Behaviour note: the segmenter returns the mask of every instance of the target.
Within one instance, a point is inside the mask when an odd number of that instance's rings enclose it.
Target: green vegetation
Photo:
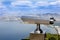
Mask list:
[[[46,36],[45,40],[58,40],[58,35],[56,34],[48,34],[50,33],[46,34]]]
[[[31,40],[29,39],[21,39],[24,40]]]

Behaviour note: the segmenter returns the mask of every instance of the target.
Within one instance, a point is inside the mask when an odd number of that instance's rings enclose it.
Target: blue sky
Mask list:
[[[60,0],[0,0],[0,15],[16,15],[14,16],[19,15],[34,14],[38,14],[41,13],[41,14],[45,13],[49,13],[47,12],[52,13],[60,13]]]

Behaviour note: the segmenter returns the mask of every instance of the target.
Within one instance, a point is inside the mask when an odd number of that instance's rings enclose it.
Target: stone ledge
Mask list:
[[[44,34],[38,34],[30,33],[30,40],[44,40]]]

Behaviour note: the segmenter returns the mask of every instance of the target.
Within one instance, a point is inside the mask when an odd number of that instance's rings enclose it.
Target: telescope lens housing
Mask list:
[[[49,24],[51,24],[51,25],[55,23],[53,22],[57,21],[52,17],[51,19],[50,17],[50,21]]]
[[[50,21],[49,24],[54,24],[54,21]]]

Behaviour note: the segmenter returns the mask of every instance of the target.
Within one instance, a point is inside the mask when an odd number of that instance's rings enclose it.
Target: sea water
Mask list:
[[[7,22],[3,21],[0,21],[0,40],[22,40],[20,39],[25,38],[30,35],[28,34],[35,29],[35,25],[33,24],[21,24],[21,23],[17,21],[11,22],[12,21]]]

